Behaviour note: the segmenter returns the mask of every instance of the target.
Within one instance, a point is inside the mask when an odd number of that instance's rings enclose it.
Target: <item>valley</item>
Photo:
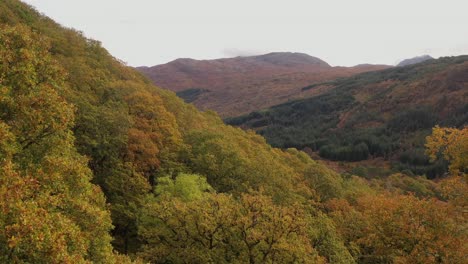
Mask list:
[[[332,67],[322,60],[302,53],[279,53],[205,61],[182,59],[157,67],[155,76],[145,76],[140,72],[155,70],[129,67],[98,42],[79,30],[61,25],[34,7],[18,0],[1,0],[0,5],[0,263],[103,263],[107,264],[174,263],[310,263],[314,264],[465,263],[468,252],[467,210],[468,206],[468,55],[443,57],[405,66],[365,65],[350,67]],[[76,19],[90,20],[96,10],[100,21],[116,11],[120,22],[111,33],[122,36],[126,29],[142,30],[123,18],[132,14],[143,15],[153,2],[148,1],[119,14],[115,7],[122,3],[112,2],[113,9],[94,1],[91,9],[80,12],[77,5],[72,11]],[[170,20],[162,26],[170,28],[174,21]]]
[[[416,174],[424,174],[431,178],[444,174],[443,164],[433,165],[424,153],[425,136],[429,135],[433,126],[464,127],[468,122],[468,56],[459,57],[442,58],[417,64],[361,74],[322,84],[315,84],[306,89],[315,89],[323,85],[329,86],[328,91],[305,99],[295,100],[235,118],[226,119],[227,123],[245,128],[253,129],[265,137],[271,145],[283,148],[295,147],[301,149],[308,148],[319,153],[321,157],[331,160],[353,162],[381,157],[388,161],[398,170],[409,170]]]

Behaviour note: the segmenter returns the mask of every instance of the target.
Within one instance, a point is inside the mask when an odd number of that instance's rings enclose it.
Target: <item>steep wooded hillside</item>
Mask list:
[[[302,88],[310,84],[322,82],[363,72],[382,69],[390,67],[383,65],[360,65],[353,67],[332,67],[325,62],[315,57],[300,53],[282,52],[278,52],[257,56],[207,60],[179,59],[166,64],[149,67],[139,67],[138,70],[147,76],[158,86],[174,91],[185,100],[192,103],[200,109],[204,110],[209,109],[215,111],[224,117],[242,114],[261,109],[293,99],[305,97],[316,94],[321,91],[302,90]]]
[[[279,147],[309,148],[319,152],[320,156],[327,159],[343,161],[357,161],[380,157],[395,162],[394,167],[404,170],[409,169],[418,174],[426,174],[431,177],[442,174],[444,165],[430,164],[428,157],[424,155],[424,140],[434,125],[462,127],[468,123],[468,56],[458,56],[438,59],[408,66],[360,74],[349,78],[313,85],[303,88],[313,90],[325,86],[329,87],[327,92],[305,99],[293,101],[236,118],[228,119],[227,123],[247,128],[252,128],[265,137],[270,144]]]
[[[59,170],[54,176],[58,184],[63,181],[60,177],[75,177],[62,188],[82,188],[72,180],[80,181],[86,188],[94,188],[96,204],[88,209],[108,220],[100,190],[89,183],[93,171],[92,183],[99,185],[106,197],[112,218],[113,246],[122,253],[135,254],[140,251],[144,238],[139,233],[138,221],[143,205],[148,203],[161,179],[174,179],[180,174],[189,174],[193,177],[203,177],[214,191],[238,195],[242,193],[259,191],[277,203],[290,204],[320,196],[305,179],[305,170],[336,179],[338,175],[295,150],[284,151],[272,148],[258,135],[225,125],[216,114],[199,112],[194,106],[186,104],[173,93],[155,87],[136,71],[122,64],[103,49],[98,41],[84,38],[79,32],[62,27],[18,0],[0,1],[0,18],[2,37],[1,85],[2,89],[2,125],[2,143],[8,150],[5,155],[13,160],[2,165],[4,170],[11,168],[12,175],[16,170],[34,174],[30,178],[45,189],[44,200],[53,199],[57,194],[62,199],[69,198],[52,189],[57,187],[47,178],[42,181],[41,175],[28,168],[40,162],[45,150],[36,148],[44,144],[55,156],[70,152],[69,168],[54,163],[37,165],[41,173],[49,174]],[[108,233],[111,224],[89,217],[83,225],[78,218],[65,221],[74,228],[61,230],[66,238],[62,244],[55,244],[51,236],[42,246],[36,238],[26,238],[31,233],[20,233],[28,228],[29,222],[1,219],[1,227],[11,231],[0,236],[6,261],[17,259],[36,262],[35,255],[28,255],[28,250],[34,252],[45,246],[60,246],[61,251],[51,257],[51,262],[59,262],[65,257],[94,261],[106,254],[111,254]],[[37,209],[65,216],[76,217],[83,208],[75,208],[72,200],[60,200],[66,204]],[[48,110],[51,117],[31,116],[48,98],[65,105]],[[74,174],[72,164],[86,166]],[[9,130],[15,134],[18,144],[10,141]],[[18,91],[32,88],[34,92],[23,95]],[[42,133],[36,136],[34,130],[28,131],[34,125]],[[102,249],[93,244],[93,239],[99,239]],[[22,154],[29,145],[35,152]],[[8,196],[15,189],[2,189]],[[55,137],[63,138],[63,143],[55,143]],[[57,69],[48,69],[47,64],[57,65]],[[81,235],[88,238],[83,242],[77,240]],[[2,183],[7,180],[8,175],[2,175]],[[60,82],[53,80],[54,76],[60,76]],[[12,242],[20,236],[23,242]],[[98,223],[99,228],[87,226]],[[77,195],[74,199],[88,199]],[[32,196],[32,203],[38,200]],[[16,217],[22,217],[19,211]]]

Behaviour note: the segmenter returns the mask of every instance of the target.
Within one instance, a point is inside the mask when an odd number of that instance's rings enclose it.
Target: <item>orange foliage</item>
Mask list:
[[[347,202],[335,200],[328,202],[328,208],[340,231],[347,241],[349,247],[355,247],[354,255],[362,263],[388,262],[393,263],[463,263],[468,243],[468,235],[463,228],[464,219],[460,217],[460,212],[450,205],[435,199],[425,199],[421,200],[411,195],[398,195],[394,196],[380,195],[375,196],[367,195],[358,199],[355,206],[350,206]]]

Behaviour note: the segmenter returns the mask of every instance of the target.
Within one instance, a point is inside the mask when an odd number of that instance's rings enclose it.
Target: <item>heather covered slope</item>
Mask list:
[[[333,160],[356,161],[379,157],[396,162],[394,165],[402,169],[409,169],[418,174],[427,174],[432,177],[443,174],[443,163],[439,166],[431,165],[423,150],[424,139],[434,125],[462,127],[468,123],[468,56],[458,56],[438,59],[408,66],[366,73],[343,79],[309,86],[303,89],[314,90],[326,84],[330,89],[321,95],[290,102],[236,118],[228,119],[227,123],[254,129],[265,137],[270,144],[279,147],[296,147],[301,149],[307,147],[319,152],[322,157]]]
[[[224,117],[242,114],[261,109],[296,98],[306,97],[317,93],[317,91],[305,91],[300,88],[315,83],[322,82],[363,72],[382,69],[390,67],[383,65],[360,65],[353,67],[332,67],[325,62],[315,57],[300,53],[282,52],[277,52],[257,56],[207,60],[179,59],[166,64],[149,67],[139,67],[138,70],[147,76],[158,86],[174,91],[188,102],[191,102],[200,109],[204,110],[209,109],[215,111]]]

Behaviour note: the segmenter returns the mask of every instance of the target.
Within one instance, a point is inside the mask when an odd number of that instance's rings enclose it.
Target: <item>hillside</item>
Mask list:
[[[209,109],[215,111],[224,117],[238,115],[261,109],[296,98],[306,97],[315,94],[317,91],[305,91],[300,88],[313,83],[322,82],[363,72],[387,68],[390,66],[382,65],[360,65],[353,67],[332,67],[322,60],[303,53],[277,52],[257,56],[207,60],[179,59],[166,64],[149,67],[142,67],[136,68],[148,77],[158,86],[174,91],[188,102],[192,103],[200,109],[205,110]]]
[[[151,208],[170,202],[190,201],[195,205],[206,202],[225,203],[224,207],[237,210],[253,201],[265,204],[266,208],[275,208],[296,219],[304,216],[305,210],[294,211],[290,205],[320,198],[320,192],[314,190],[313,179],[306,179],[306,171],[332,181],[341,179],[339,175],[294,149],[284,151],[270,147],[262,137],[225,125],[216,114],[198,112],[193,105],[186,104],[173,93],[156,87],[134,70],[123,65],[102,48],[98,41],[84,38],[79,32],[62,27],[18,0],[0,1],[1,102],[0,145],[0,196],[5,198],[0,201],[0,229],[8,231],[0,233],[0,262],[61,263],[77,262],[122,263],[128,261],[127,257],[114,254],[114,250],[152,262],[179,262],[186,243],[176,245],[174,241],[156,243],[153,236],[164,237],[174,218],[162,222]],[[330,255],[323,250],[322,256],[315,255],[311,239],[319,241],[305,233],[307,227],[302,225],[304,244],[297,247],[304,251],[282,250],[285,260],[298,257],[310,260]],[[254,251],[248,251],[241,241],[233,241],[226,250],[235,254],[241,253],[240,259],[255,258],[245,253],[259,254],[265,246],[263,241]],[[222,256],[215,250],[205,250],[204,242],[191,250],[198,250],[202,259],[193,259],[192,263],[206,263],[202,254],[210,254],[211,258]],[[344,259],[352,258],[339,240],[333,253]],[[283,237],[278,243],[294,243],[294,237]],[[254,213],[256,208],[245,210],[234,214]],[[214,209],[214,205],[203,205],[201,209]],[[253,236],[259,231],[253,230],[246,235]],[[228,234],[222,234],[230,239],[239,238]],[[282,217],[270,223],[278,224]],[[185,256],[192,259],[199,255]],[[266,211],[262,218],[269,217]],[[271,238],[271,234],[261,240]]]
[[[437,182],[397,173],[386,178],[368,180],[349,174],[339,174],[297,150],[272,148],[260,135],[227,125],[213,112],[200,112],[192,105],[185,103],[172,92],[155,87],[144,77],[109,54],[98,41],[86,38],[76,30],[64,28],[19,0],[2,0],[0,7],[0,263],[311,263],[462,263],[466,255],[468,236],[463,212],[466,205],[467,184],[465,179],[468,130],[435,128],[427,150],[435,157],[441,152],[450,164],[450,177]]]
[[[412,58],[406,59],[398,63],[397,66],[398,67],[406,66],[423,62],[425,61],[434,59],[434,58],[428,55],[423,55],[421,56],[414,57]]]
[[[293,101],[236,118],[228,119],[227,123],[253,129],[265,137],[271,145],[284,148],[295,147],[300,149],[308,148],[318,152],[322,158],[341,161],[356,161],[382,157],[388,161],[394,161],[394,167],[411,170],[417,174],[426,174],[431,177],[443,173],[443,165],[438,166],[430,164],[423,150],[424,140],[434,125],[461,127],[468,124],[468,56],[442,58],[413,65],[366,73],[335,81],[312,85],[304,88],[313,90],[325,85],[329,87],[327,92],[315,97]]]

